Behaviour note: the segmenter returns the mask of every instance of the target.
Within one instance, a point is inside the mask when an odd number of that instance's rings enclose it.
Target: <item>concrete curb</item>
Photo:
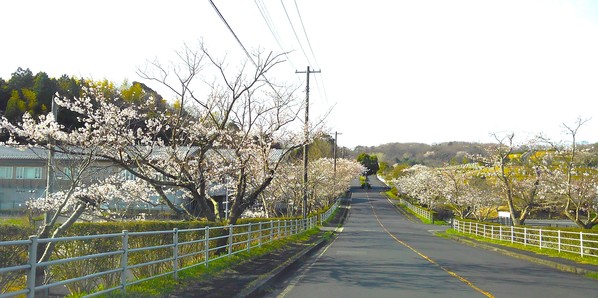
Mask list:
[[[543,265],[556,269],[563,271],[577,274],[585,276],[589,274],[598,274],[597,271],[590,270],[571,265],[561,263],[541,258],[531,256],[526,254],[518,253],[514,251],[494,246],[471,240],[465,238],[452,235],[444,234],[446,236],[451,239],[467,245],[474,247],[482,248],[488,250],[493,251],[512,257],[529,261],[535,263]]]
[[[239,298],[245,297],[252,296],[258,293],[264,289],[270,281],[277,277],[280,274],[289,267],[294,264],[308,254],[320,248],[324,244],[328,242],[326,238],[320,238],[317,242],[303,250],[284,262],[276,268],[270,272],[262,275],[252,282],[234,297]]]

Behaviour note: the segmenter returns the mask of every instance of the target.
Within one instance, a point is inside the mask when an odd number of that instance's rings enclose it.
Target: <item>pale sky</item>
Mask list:
[[[598,143],[598,1],[503,0],[497,1],[440,1],[260,0],[213,0],[216,5],[247,49],[278,53],[289,50],[288,62],[276,71],[276,80],[305,87],[305,75],[295,74],[296,70],[304,71],[308,65],[322,73],[311,76],[310,119],[318,119],[332,109],[325,121],[331,133],[339,131],[339,145],[349,147],[360,145],[372,146],[392,142],[420,142],[429,144],[450,141],[491,142],[490,134],[514,132],[520,141],[541,132],[556,140],[569,140],[562,132],[562,123],[573,125],[577,118],[590,119],[580,130],[578,139]],[[8,0],[2,2],[0,61],[0,77],[7,80],[18,67],[31,69],[34,74],[42,70],[55,78],[64,74],[99,80],[105,78],[119,85],[124,79],[140,81],[135,69],[156,58],[166,64],[185,43],[192,45],[201,39],[215,56],[227,56],[231,65],[240,64],[245,55],[208,1],[131,1]],[[262,15],[265,15],[277,37],[273,35]]]

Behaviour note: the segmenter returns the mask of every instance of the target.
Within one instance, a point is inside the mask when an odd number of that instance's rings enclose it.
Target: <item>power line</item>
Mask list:
[[[300,11],[296,0],[294,0],[295,5],[304,34],[306,39],[313,58],[314,58],[314,62],[316,63],[316,66],[320,66],[319,65],[317,61],[316,56],[314,53],[312,46],[305,28],[304,23],[302,19]]]
[[[311,62],[305,51],[299,38],[293,25],[287,10],[285,5],[284,4],[283,0],[281,0],[281,3],[285,12],[287,18],[294,34],[298,42],[302,52],[303,52],[304,56],[309,64],[311,64]]]
[[[315,65],[319,67],[319,63],[318,62],[306,30],[298,5],[296,0],[294,0],[295,7],[300,20],[301,26],[309,48],[315,63]],[[316,76],[316,85],[319,92],[324,97],[325,101],[328,101],[327,94],[324,82],[323,77],[319,79]],[[284,4],[281,0],[281,2],[292,29],[304,55],[307,61],[311,64],[309,59],[296,33]],[[323,91],[319,88],[322,87]]]
[[[216,12],[220,18],[229,30],[241,47],[245,53],[254,65],[255,66],[257,67],[257,63],[255,62],[250,54],[235,33],[224,17],[216,6],[214,2],[210,0],[209,1]]]
[[[209,0],[209,1],[216,12],[234,37],[241,47],[249,59],[257,69],[259,67],[238,37],[232,28],[228,23],[215,4],[212,0]],[[282,97],[281,96],[278,91],[274,86],[267,78],[263,72],[261,74],[267,84],[271,87],[278,97]]]
[[[296,68],[287,53],[283,44],[282,44],[280,36],[277,31],[264,2],[260,0],[254,0],[254,2],[259,10],[262,17],[269,29],[271,33],[282,52],[285,56],[293,68]],[[261,7],[260,5],[261,2]]]

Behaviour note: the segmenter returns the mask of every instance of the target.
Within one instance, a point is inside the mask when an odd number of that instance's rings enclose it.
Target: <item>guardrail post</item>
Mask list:
[[[502,225],[500,225],[499,228],[499,240],[503,241],[502,240]]]
[[[234,229],[232,224],[230,225],[229,225],[228,250],[228,256],[230,257],[232,254],[233,239],[233,235]]]
[[[561,230],[556,231],[559,233],[557,233],[558,243],[558,251],[560,254],[561,250]]]
[[[174,228],[173,231],[173,276],[175,280],[178,280],[178,228]]]
[[[511,226],[511,243],[514,243],[514,228],[515,227]]]
[[[269,221],[269,226],[270,224],[269,231],[269,242],[272,242],[273,240],[273,227],[274,229],[273,225],[273,221]]]
[[[251,221],[248,225],[247,242],[247,251],[250,252],[252,237],[252,224]]]
[[[122,270],[120,278],[121,286],[121,291],[123,295],[126,295],[127,276],[128,258],[128,252],[129,240],[128,231],[123,229],[122,234],[122,247],[123,253],[121,257],[121,268]]]
[[[280,220],[277,220],[277,232],[276,236],[277,235],[276,239],[280,239],[280,232],[281,234],[280,227]]]
[[[579,234],[580,232],[580,253],[581,257],[584,257],[584,253],[583,236],[583,232],[580,231]]]
[[[210,235],[209,230],[209,226],[207,226],[205,227],[204,244],[204,257],[205,267],[208,268],[209,266],[209,237]]]
[[[525,247],[527,244],[527,237],[528,237],[527,233],[527,229],[528,228],[524,227],[524,235],[523,240]]]
[[[35,298],[35,288],[36,280],[37,264],[38,236],[30,236],[29,239],[31,242],[29,245],[29,249],[28,253],[29,263],[30,268],[27,277],[27,287],[29,291],[27,295],[28,298]]]
[[[540,229],[539,232],[539,248],[542,249],[542,229]]]
[[[259,228],[258,241],[258,246],[261,247],[262,245],[262,223],[260,220],[259,224]]]

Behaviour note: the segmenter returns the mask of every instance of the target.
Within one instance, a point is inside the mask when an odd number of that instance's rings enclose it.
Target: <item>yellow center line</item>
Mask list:
[[[445,267],[439,264],[435,261],[429,257],[420,252],[405,242],[401,240],[391,233],[382,223],[379,218],[369,197],[366,191],[366,197],[371,207],[375,217],[378,223],[386,233],[392,237],[396,241],[400,244],[406,247],[420,256],[424,259],[431,263],[435,265],[450,275],[456,278],[487,297],[494,297],[492,294],[476,286],[465,278],[452,271]]]

